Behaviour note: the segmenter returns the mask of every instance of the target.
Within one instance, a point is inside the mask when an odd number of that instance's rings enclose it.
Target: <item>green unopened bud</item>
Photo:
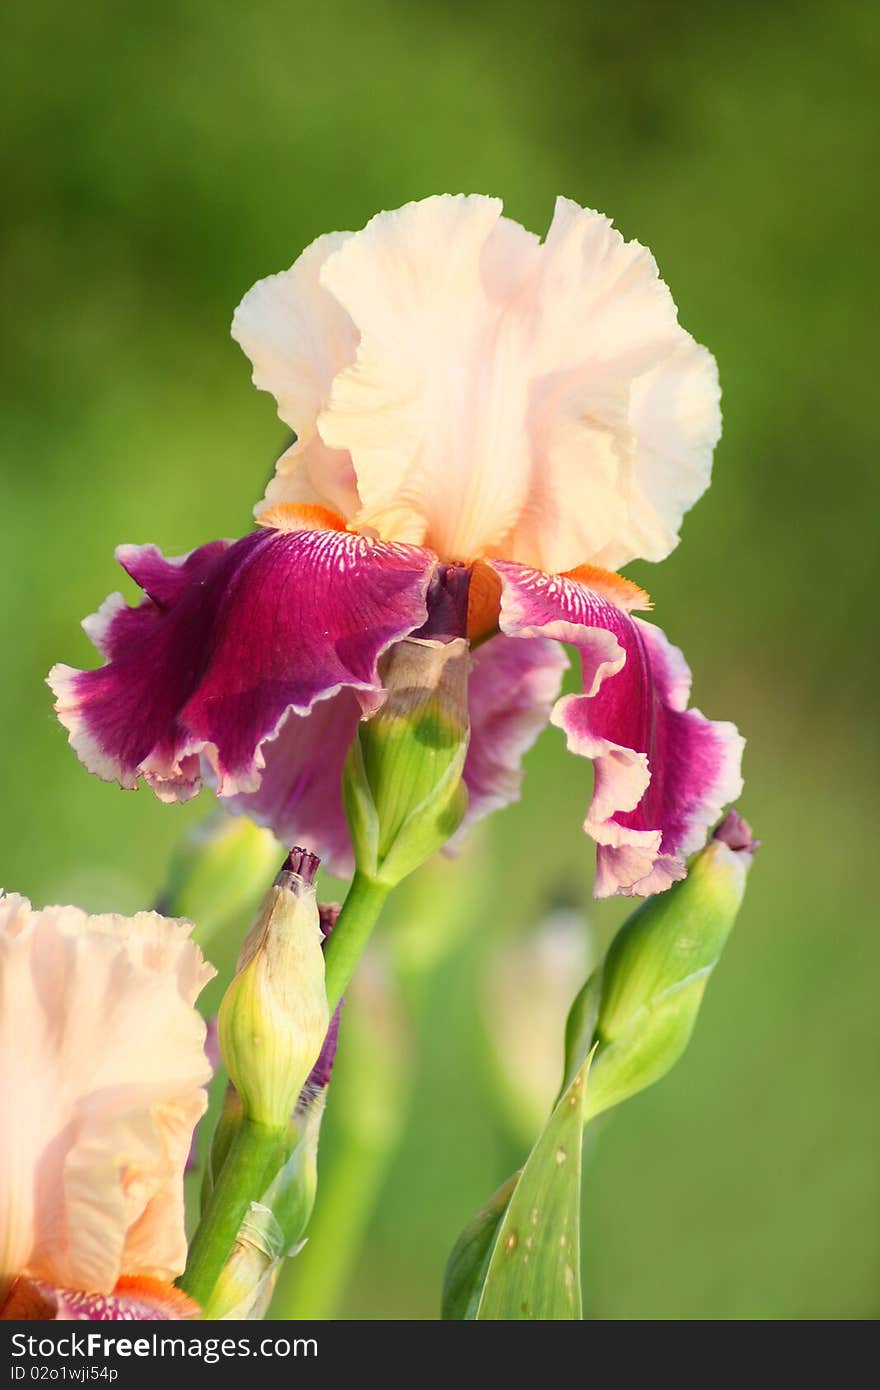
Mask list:
[[[693,1031],[704,990],[736,918],[755,846],[747,826],[732,811],[708,846],[693,858],[687,877],[667,891],[647,900],[625,923],[611,945],[601,970],[589,980],[572,1009],[569,1025],[569,1048],[586,1021],[595,1019],[593,1039],[597,1049],[590,1076],[585,1113],[589,1119],[655,1082],[666,1074],[683,1053]]]
[[[449,641],[410,638],[396,644],[383,660],[381,675],[387,698],[377,713],[362,724],[346,763],[344,783],[345,802],[358,870],[377,884],[393,887],[444,845],[461,822],[466,806],[466,792],[461,779],[468,742],[467,685],[467,642],[459,637]]]
[[[254,925],[243,946],[236,975],[225,995],[219,1010],[219,1039],[225,1067],[240,1097],[245,1118],[273,1129],[284,1130],[328,1031],[329,1014],[325,989],[321,926],[313,881],[318,859],[304,851],[293,851],[286,866],[265,898]]]

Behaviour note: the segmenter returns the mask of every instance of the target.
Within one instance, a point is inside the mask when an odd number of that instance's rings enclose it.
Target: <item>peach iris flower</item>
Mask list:
[[[715,360],[678,323],[675,305],[647,250],[623,239],[606,218],[561,198],[544,241],[503,216],[496,198],[435,197],[374,217],[361,232],[321,236],[287,271],[258,282],[236,311],[232,331],[253,362],[255,383],[275,395],[280,415],[295,433],[256,512],[262,529],[233,542],[215,541],[173,560],[151,545],[120,547],[116,555],[146,596],[135,609],[114,594],[85,625],[106,664],[90,672],[56,665],[49,677],[71,743],[89,770],[132,789],[142,779],[164,800],[185,800],[206,780],[235,808],[272,827],[283,841],[307,844],[339,874],[349,873],[353,856],[341,796],[342,768],[358,728],[384,701],[381,658],[409,636],[471,642],[466,825],[519,796],[523,755],[548,721],[564,730],[570,751],[594,763],[593,795],[582,824],[597,845],[597,895],[656,893],[684,875],[687,859],[740,788],[741,739],[734,727],[689,708],[690,671],[658,626],[633,614],[651,607],[646,594],[614,569],[636,558],[659,561],[675,546],[683,514],[707,487],[721,419]],[[561,643],[577,651],[583,675],[582,692],[558,699],[566,658]]]
[[[431,548],[444,562],[496,557],[555,573],[589,563],[612,570],[636,558],[661,561],[676,545],[681,517],[709,485],[712,453],[720,434],[719,391],[715,359],[678,324],[675,304],[650,252],[637,242],[626,242],[607,218],[560,197],[544,241],[503,215],[501,200],[484,196],[433,197],[375,217],[361,233],[320,236],[290,269],[256,284],[236,311],[232,332],[253,362],[255,385],[274,394],[281,418],[297,433],[296,442],[281,458],[264,504],[314,503],[339,514],[353,530]]]
[[[90,916],[70,905],[34,911],[27,900],[14,894],[0,896],[0,1211],[0,1313],[1,1317],[162,1318],[190,1315],[195,1307],[170,1285],[186,1264],[182,1176],[195,1124],[204,1112],[211,1069],[204,1052],[205,1026],[193,1003],[213,971],[189,938],[190,925],[153,914]]]

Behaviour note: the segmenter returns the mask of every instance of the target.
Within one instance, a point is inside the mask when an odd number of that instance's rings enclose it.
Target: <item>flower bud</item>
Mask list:
[[[595,1020],[593,1035],[596,1052],[589,1079],[585,1112],[588,1119],[654,1083],[667,1073],[683,1053],[693,1031],[705,987],[737,915],[756,843],[745,823],[732,811],[706,847],[693,858],[687,877],[663,893],[648,899],[626,922],[613,941],[601,970],[590,979],[573,1006],[569,1022],[569,1072],[573,1045],[584,1033],[584,1019]]]
[[[254,925],[243,946],[236,975],[224,997],[219,1014],[219,1034],[223,1061],[242,1102],[245,1117],[261,1125],[284,1130],[328,1032],[329,1016],[325,987],[321,927],[313,880],[318,860],[303,850],[294,850],[263,902]]]
[[[460,823],[466,806],[466,792],[461,779],[468,743],[467,681],[468,660],[467,643],[462,637],[447,641],[424,638],[409,638],[396,644],[384,658],[381,673],[387,697],[377,713],[362,724],[346,763],[344,782],[345,803],[358,870],[374,882],[389,887],[396,885],[446,843]]]
[[[335,1058],[341,1009],[339,1005],[331,1019],[322,1048],[300,1092],[283,1143],[279,1170],[259,1202],[252,1202],[232,1250],[205,1309],[206,1318],[231,1320],[260,1318],[266,1315],[284,1259],[298,1253],[304,1242],[317,1191],[317,1155],[320,1130]],[[216,1179],[241,1117],[241,1102],[230,1085],[211,1151],[211,1177]],[[337,903],[318,906],[322,934],[325,943],[341,913]]]

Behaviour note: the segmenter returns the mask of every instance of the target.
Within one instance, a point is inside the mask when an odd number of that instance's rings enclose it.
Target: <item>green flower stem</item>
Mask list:
[[[359,959],[371,934],[390,891],[390,887],[376,882],[357,870],[354,876],[339,917],[324,947],[325,978],[329,1010],[332,1015],[347,987]]]
[[[186,1269],[179,1282],[182,1289],[202,1308],[207,1305],[219,1276],[231,1252],[242,1222],[252,1201],[260,1199],[273,1175],[272,1166],[278,1156],[285,1130],[266,1126],[244,1117],[240,1124],[191,1245]]]

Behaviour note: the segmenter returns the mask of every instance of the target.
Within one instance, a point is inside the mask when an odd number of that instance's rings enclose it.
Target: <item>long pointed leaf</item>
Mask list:
[[[580,1208],[584,1105],[590,1059],[586,1058],[568,1085],[528,1159],[508,1203],[494,1243],[476,1313],[477,1320],[581,1320],[582,1312],[580,1281]]]

